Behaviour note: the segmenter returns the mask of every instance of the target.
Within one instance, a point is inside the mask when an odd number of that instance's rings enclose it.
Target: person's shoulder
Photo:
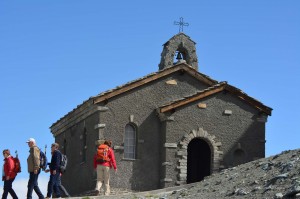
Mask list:
[[[9,161],[13,161],[13,157],[11,156],[8,157],[3,160]]]
[[[35,145],[36,146],[32,146],[30,149],[30,151],[39,151],[40,149]]]
[[[55,150],[54,153],[56,155],[62,155],[62,154],[59,150]]]
[[[33,150],[40,152],[42,150],[37,146],[32,147],[35,149]]]

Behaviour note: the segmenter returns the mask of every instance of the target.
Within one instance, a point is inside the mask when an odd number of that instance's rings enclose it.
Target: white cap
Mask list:
[[[31,142],[35,143],[35,139],[34,138],[30,138],[25,142],[27,143]]]

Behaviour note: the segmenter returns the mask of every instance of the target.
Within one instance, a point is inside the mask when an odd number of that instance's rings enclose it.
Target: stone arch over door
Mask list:
[[[219,171],[223,157],[223,153],[220,149],[221,145],[222,146],[221,142],[217,142],[215,137],[214,135],[210,135],[207,131],[205,131],[201,128],[197,129],[199,130],[193,130],[189,133],[186,133],[181,140],[179,144],[179,148],[177,154],[178,158],[179,157],[178,161],[178,165],[177,167],[179,170],[178,176],[176,185],[177,184],[186,184],[187,180],[187,152],[188,146],[191,141],[196,138],[198,138],[205,141],[208,145],[210,149],[211,154],[210,173],[213,173]]]

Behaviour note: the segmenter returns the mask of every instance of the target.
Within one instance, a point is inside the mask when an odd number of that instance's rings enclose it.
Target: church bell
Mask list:
[[[180,60],[182,60],[182,56],[180,52],[178,52],[177,55],[176,59],[179,61]]]

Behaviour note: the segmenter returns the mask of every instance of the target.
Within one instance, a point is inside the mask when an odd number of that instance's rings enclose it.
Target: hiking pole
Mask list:
[[[44,152],[45,150],[44,155],[45,153],[45,160],[47,160],[46,152],[47,150],[46,151],[47,147],[47,143],[45,146]],[[45,169],[46,171],[46,169],[48,165],[49,164],[46,164]]]
[[[18,158],[18,154],[17,149],[15,152],[16,156],[14,157]]]

